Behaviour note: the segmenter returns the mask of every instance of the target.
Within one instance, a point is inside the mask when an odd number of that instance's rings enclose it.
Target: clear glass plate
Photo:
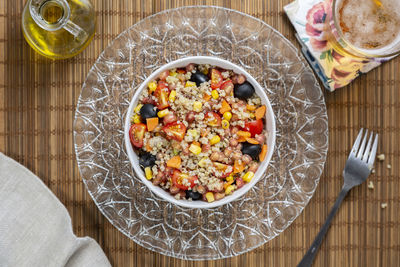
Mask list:
[[[87,76],[78,102],[74,127],[74,135],[77,160],[82,177],[87,189],[100,210],[114,226],[130,238],[147,249],[178,258],[195,260],[224,258],[242,254],[261,245],[275,237],[285,230],[302,211],[315,191],[325,163],[328,146],[328,121],[323,94],[310,68],[294,46],[278,32],[260,20],[236,11],[218,7],[195,6],[168,10],[146,18],[119,35],[99,57]],[[243,67],[264,87],[273,107],[276,118],[277,133],[276,148],[265,176],[245,195],[235,202],[213,209],[190,209],[178,207],[155,196],[134,174],[124,147],[124,117],[134,92],[149,74],[164,64],[182,57],[204,55],[220,57]]]

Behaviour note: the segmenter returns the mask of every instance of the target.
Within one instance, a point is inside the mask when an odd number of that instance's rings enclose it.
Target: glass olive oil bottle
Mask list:
[[[89,0],[29,0],[25,6],[22,17],[22,28],[25,39],[32,48],[40,54],[52,59],[63,59],[75,56],[83,50],[90,42],[94,36],[95,28],[95,14],[94,9]]]

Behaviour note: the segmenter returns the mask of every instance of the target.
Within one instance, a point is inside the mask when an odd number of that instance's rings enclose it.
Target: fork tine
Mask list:
[[[367,163],[369,154],[370,154],[370,150],[372,143],[374,133],[372,132],[371,131],[370,137],[367,144],[366,148],[361,160],[365,162],[366,163]]]
[[[356,156],[358,148],[359,148],[359,144],[360,144],[363,132],[363,128],[361,128],[357,137],[352,148],[352,149],[350,153],[350,156],[352,153],[355,157]]]
[[[368,162],[368,164],[367,162],[369,168],[372,168],[373,165],[375,160],[377,150],[378,142],[378,134],[376,134],[374,143],[373,144],[370,155]]]
[[[367,139],[368,133],[368,129],[366,129],[365,132],[365,134],[361,144],[360,148],[356,157],[361,159],[361,157],[364,152],[365,147]]]

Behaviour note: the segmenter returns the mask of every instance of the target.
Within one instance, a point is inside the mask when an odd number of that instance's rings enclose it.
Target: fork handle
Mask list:
[[[325,222],[317,236],[314,240],[311,246],[301,261],[297,266],[298,267],[310,267],[312,264],[320,246],[331,224],[331,222],[333,218],[337,212],[343,200],[347,194],[350,190],[351,189],[344,185],[336,200],[336,201],[331,210]]]

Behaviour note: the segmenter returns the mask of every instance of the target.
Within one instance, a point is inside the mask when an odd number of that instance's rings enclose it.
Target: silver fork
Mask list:
[[[363,129],[361,129],[358,135],[348,158],[343,172],[344,182],[342,189],[337,198],[336,201],[320,231],[307,252],[297,267],[310,267],[312,264],[319,248],[330,226],[332,220],[339,208],[343,200],[347,194],[352,188],[361,184],[366,180],[370,173],[375,160],[378,143],[378,134],[375,135],[374,142],[372,143],[374,133],[372,131],[367,144],[368,130],[365,131],[364,139],[362,137],[363,133]]]

